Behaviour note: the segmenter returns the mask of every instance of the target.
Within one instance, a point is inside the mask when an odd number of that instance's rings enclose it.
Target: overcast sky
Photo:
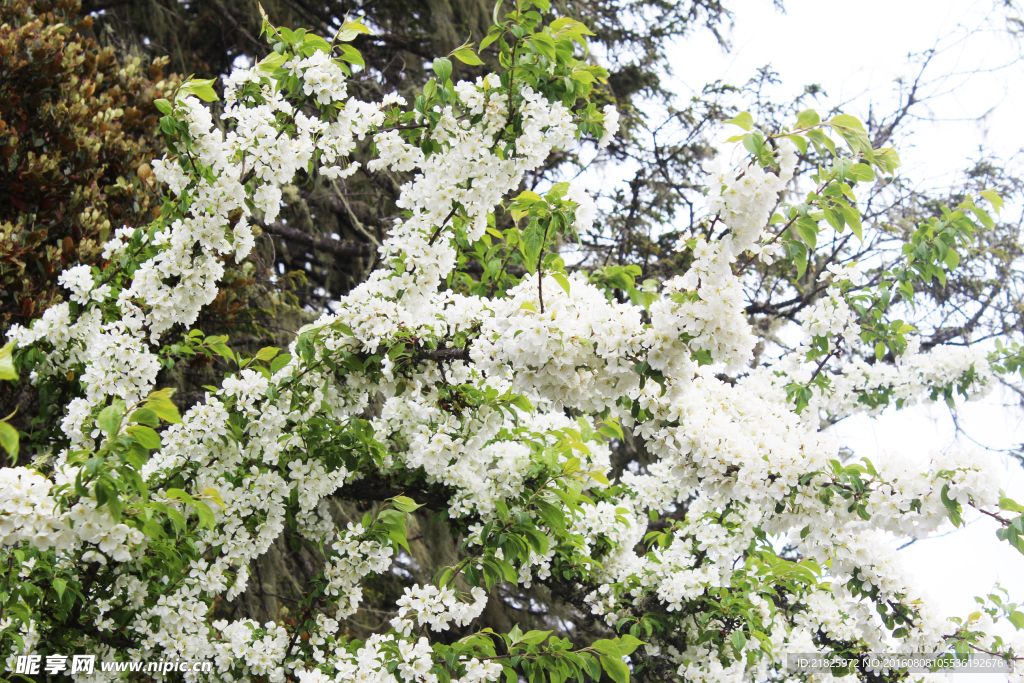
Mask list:
[[[799,93],[806,84],[820,84],[829,95],[819,108],[842,102],[846,112],[864,117],[872,103],[886,112],[892,108],[895,78],[913,79],[920,70],[907,56],[938,47],[920,92],[937,96],[915,110],[920,117],[935,117],[913,125],[914,136],[896,141],[905,164],[903,172],[921,180],[939,180],[962,167],[962,160],[975,155],[981,144],[1005,157],[1019,152],[1024,142],[1020,123],[1024,102],[1024,72],[1018,59],[1020,44],[1005,31],[1005,14],[993,10],[997,0],[859,0],[850,3],[833,0],[785,0],[786,14],[777,11],[769,0],[735,0],[727,5],[735,11],[730,53],[724,54],[708,31],[683,41],[672,54],[675,85],[686,96],[716,78],[742,85],[759,67],[770,64],[782,79],[778,95]],[[963,26],[977,31],[965,39]],[[967,73],[979,69],[990,70],[986,73]]]
[[[816,109],[845,101],[844,111],[864,118],[870,105],[892,110],[895,78],[914,78],[920,70],[907,56],[936,47],[940,49],[926,75],[928,94],[938,95],[917,112],[924,120],[912,124],[913,136],[894,141],[904,164],[903,175],[923,185],[949,185],[981,145],[1005,160],[1021,152],[1024,140],[1021,123],[1024,101],[1024,69],[1018,58],[1019,44],[1002,30],[1006,23],[992,14],[993,3],[952,0],[860,0],[851,3],[828,0],[785,0],[786,14],[779,13],[769,0],[732,0],[735,24],[728,34],[733,50],[725,54],[708,33],[685,40],[672,54],[676,90],[687,97],[715,78],[742,85],[759,67],[770,64],[782,80],[777,95],[798,94],[806,84],[819,83],[829,95]],[[1005,448],[1023,443],[1021,408],[1004,405],[1013,399],[999,394],[963,408],[961,424],[970,438],[957,438],[947,407],[939,405],[886,414],[880,419],[857,418],[840,423],[832,433],[858,454],[881,459],[888,452],[904,453],[926,464],[930,455],[948,448]],[[983,518],[950,535],[918,542],[902,551],[905,561],[945,614],[964,616],[975,609],[972,596],[988,592],[997,580],[1010,590],[1014,600],[1024,603],[1024,556],[995,538],[995,522]],[[1024,501],[1024,470],[993,452],[1010,496]],[[969,37],[961,26],[979,29]]]

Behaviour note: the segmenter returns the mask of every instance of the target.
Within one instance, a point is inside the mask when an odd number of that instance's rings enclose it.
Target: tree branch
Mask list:
[[[288,241],[294,242],[332,253],[339,256],[368,257],[373,256],[373,248],[370,244],[353,240],[339,240],[313,235],[280,223],[274,223],[261,226],[264,232],[284,239]]]

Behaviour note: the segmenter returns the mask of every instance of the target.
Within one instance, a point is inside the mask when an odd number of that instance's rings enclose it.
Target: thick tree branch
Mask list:
[[[470,357],[469,348],[445,348],[433,350],[422,350],[415,356],[419,359],[431,360],[439,362],[458,360],[469,361]]]
[[[373,246],[368,243],[351,240],[338,240],[327,237],[312,235],[295,228],[279,223],[274,223],[261,226],[264,232],[279,237],[288,241],[301,244],[341,256],[362,257],[373,257]]]

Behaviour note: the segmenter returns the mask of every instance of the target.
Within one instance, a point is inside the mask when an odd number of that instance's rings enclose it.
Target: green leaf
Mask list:
[[[797,117],[796,127],[800,129],[805,129],[820,124],[820,118],[817,112],[812,109],[807,109],[800,112]]]
[[[955,248],[949,248],[942,260],[946,264],[950,271],[955,270],[958,266],[960,262],[959,254]]]
[[[612,418],[602,423],[598,429],[598,432],[609,439],[623,439],[624,435],[622,430],[616,419]]]
[[[469,48],[461,48],[454,51],[452,54],[455,58],[464,63],[470,65],[483,65],[483,61]]]
[[[1018,611],[1014,611],[1008,615],[1008,619],[1014,626],[1018,630],[1024,629],[1024,613]]]
[[[795,227],[798,234],[801,238],[808,246],[809,250],[813,251],[816,245],[816,240],[818,228],[817,223],[809,217],[802,216],[795,222]]]
[[[607,639],[601,639],[593,642],[590,647],[605,656],[609,656],[621,660],[623,653],[616,641]]]
[[[481,42],[480,45],[479,50],[482,51],[488,46],[498,39],[501,35],[500,31],[493,30],[497,27],[492,27],[492,29],[487,35]],[[500,6],[500,0],[499,1]]]
[[[995,224],[992,218],[988,214],[988,213],[976,206],[973,205],[968,207],[977,217],[981,222],[985,228],[991,230]]]
[[[154,411],[148,408],[139,408],[132,412],[129,417],[129,421],[133,423],[145,425],[149,427],[159,427],[160,423],[158,416]]]
[[[551,530],[558,532],[565,530],[565,516],[563,512],[559,507],[543,501],[538,501],[536,504],[540,513],[541,517]]]
[[[561,35],[562,28],[573,34],[594,36],[595,34],[582,23],[576,20],[566,17],[561,17],[551,22],[550,27],[551,31],[557,35]]]
[[[543,33],[539,33],[531,36],[531,41],[536,51],[545,56],[552,61],[556,60],[557,53],[554,40],[549,36]]]
[[[798,148],[801,155],[807,154],[808,143],[807,139],[801,135],[790,134],[785,136],[793,142]]]
[[[514,569],[510,563],[503,560],[495,559],[493,561],[500,570],[505,580],[515,584],[518,580],[518,572]]]
[[[270,368],[272,373],[277,373],[291,361],[292,357],[289,353],[283,353],[272,360]]]
[[[198,515],[199,519],[199,526],[213,530],[215,523],[215,517],[213,512],[206,502],[201,500],[193,500],[191,505]]]
[[[617,639],[619,651],[622,655],[630,655],[641,645],[647,644],[646,643],[631,635],[623,635]]]
[[[423,506],[416,503],[413,499],[403,496],[398,496],[392,499],[392,503],[396,509],[406,513],[414,511]]]
[[[120,522],[121,518],[122,507],[121,502],[118,497],[118,491],[116,487],[108,483],[109,480],[105,480],[101,479],[96,486],[96,498],[98,506],[106,504],[111,515],[115,521]],[[103,498],[102,502],[99,500]]]
[[[835,131],[839,133],[847,143],[852,152],[862,154],[870,161],[874,161],[874,151],[862,123],[853,116],[841,114],[836,116],[829,122]]]
[[[723,123],[736,125],[746,131],[750,131],[752,127],[753,121],[752,117],[749,112],[744,111],[732,118],[725,121]]]
[[[556,272],[551,275],[558,283],[566,293],[568,296],[570,293],[570,284],[568,278],[564,274]]]
[[[180,500],[190,504],[193,502],[193,498],[188,493],[181,489],[177,488],[166,489],[165,496],[170,499]]]
[[[829,151],[834,156],[836,156],[836,149],[835,144],[821,129],[814,129],[807,132],[807,136],[815,145],[817,149],[823,148]]]
[[[999,503],[999,507],[1003,510],[1020,513],[1024,513],[1024,506],[1005,496],[1000,498]]]
[[[362,23],[359,19],[355,19],[346,22],[341,28],[343,33],[361,34],[370,34],[371,30]],[[339,40],[349,41],[353,38],[344,38],[339,35]]]
[[[58,600],[62,599],[64,593],[67,585],[67,583],[65,579],[58,577],[54,577],[52,583],[54,589],[58,596]]]
[[[527,397],[523,395],[518,395],[512,402],[513,405],[527,413],[534,413],[534,407]]]
[[[226,510],[226,506],[218,490],[211,487],[208,487],[202,491],[202,495],[206,496],[215,502],[222,510]]]
[[[1004,204],[1003,200],[994,190],[984,190],[979,192],[979,195],[989,201],[996,212],[999,212],[1002,208]]]
[[[611,679],[616,683],[628,683],[630,679],[630,674],[628,666],[622,660],[611,657],[601,656],[601,663],[604,670]]]
[[[331,45],[321,37],[314,34],[304,36],[303,45],[313,47],[321,52],[330,53],[331,49]]]
[[[281,67],[289,59],[283,54],[273,52],[257,64],[257,69],[265,73],[269,74]]]
[[[742,140],[745,148],[752,154],[756,155],[760,155],[764,148],[764,138],[759,132],[755,132],[743,136]]]
[[[797,268],[797,275],[798,279],[802,279],[806,271],[808,263],[808,254],[806,246],[802,242],[795,240],[788,240],[784,245],[788,256],[793,260]]]
[[[158,417],[166,422],[174,424],[181,422],[180,414],[177,408],[170,400],[173,390],[169,389],[165,389],[157,391],[151,392],[144,403],[145,407],[153,411]]]
[[[442,84],[448,81],[452,71],[452,62],[446,58],[441,57],[433,59],[432,68]]]
[[[941,491],[941,500],[947,509],[949,517],[954,526],[959,527],[963,525],[963,521],[960,513],[961,511],[961,507],[957,501],[955,501],[948,497],[949,486],[947,483]]]
[[[549,542],[546,535],[535,529],[527,527],[523,527],[522,530],[524,534],[537,554],[541,555],[545,555],[549,548]]]
[[[824,212],[827,222],[838,232],[842,232],[845,222],[841,211],[833,208],[825,208]]]
[[[847,206],[845,207],[841,207],[841,211],[846,223],[850,225],[851,229],[860,241],[863,242],[862,226],[860,213],[856,208]]]
[[[738,654],[742,652],[746,643],[746,637],[742,631],[737,630],[732,633],[731,637],[731,641]]]
[[[841,114],[834,117],[830,120],[830,124],[834,127],[845,127],[850,129],[863,131],[864,129],[863,125],[859,119],[850,115]]]
[[[173,107],[172,103],[168,100],[163,98],[158,99],[154,100],[154,104],[159,112],[166,115],[170,115],[173,111]]]
[[[194,95],[200,99],[208,102],[220,100],[213,88],[216,79],[194,79],[186,82],[180,87],[176,96],[183,96]]]
[[[148,449],[159,449],[162,444],[160,436],[151,427],[140,425],[134,425],[127,428],[126,432],[132,436],[139,444]]]
[[[165,507],[164,512],[171,521],[177,533],[184,532],[187,528],[187,522],[184,516],[176,510]]]
[[[0,421],[0,445],[9,455],[12,459],[16,458],[19,450],[19,440],[20,436],[18,430],[5,421]]]
[[[0,348],[0,379],[16,381],[18,378],[18,374],[17,370],[13,364],[13,349],[16,342],[12,341]]]
[[[214,514],[208,505],[203,501],[194,499],[186,492],[180,489],[174,488],[167,490],[165,494],[167,498],[180,500],[194,509],[198,516],[199,520],[199,526],[211,529],[214,527]],[[168,513],[172,512],[169,507]]]
[[[350,45],[344,43],[336,45],[336,48],[340,50],[340,59],[355,65],[365,68],[365,62],[360,52],[355,48]]]
[[[98,426],[112,439],[116,435],[124,414],[124,405],[123,401],[115,401],[112,405],[108,406],[101,411],[97,419]]]
[[[891,174],[901,165],[901,161],[896,151],[892,148],[888,148],[875,149],[874,160],[875,166],[885,173]]]
[[[226,344],[227,336],[211,336],[206,338],[206,343],[213,352],[230,360],[235,360],[235,355]]]
[[[858,181],[867,182],[875,179],[875,174],[871,167],[866,164],[859,163],[861,164],[855,164],[850,170],[848,174]]]
[[[400,546],[408,552],[410,551],[406,537],[403,530],[395,529],[390,529],[387,534],[389,539]]]
[[[520,642],[525,642],[523,643],[538,645],[544,641],[553,631],[550,630],[546,631],[533,630],[526,633],[521,637]]]
[[[264,347],[258,351],[254,360],[265,361],[271,360],[279,354],[281,349],[273,347]]]

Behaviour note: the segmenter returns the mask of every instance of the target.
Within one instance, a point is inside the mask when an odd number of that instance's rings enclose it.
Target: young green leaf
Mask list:
[[[732,118],[724,121],[724,123],[736,125],[744,130],[749,131],[752,129],[753,121],[751,114],[745,111]]]
[[[0,348],[0,379],[17,381],[18,377],[18,373],[13,363],[13,349],[16,342],[12,341]]]
[[[451,56],[468,65],[483,65],[483,62],[470,48],[466,47],[464,48],[460,48],[452,52]]]

